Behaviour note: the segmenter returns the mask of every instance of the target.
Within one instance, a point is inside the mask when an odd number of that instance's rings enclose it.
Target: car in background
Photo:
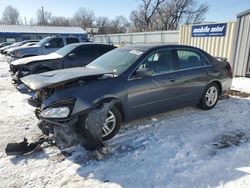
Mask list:
[[[111,45],[92,43],[75,43],[73,44],[69,44],[55,52],[50,54],[30,57],[19,59],[14,61],[10,63],[10,69],[14,77],[13,76],[14,81],[18,81],[21,77],[33,74],[45,72],[53,70],[85,66],[95,59],[113,49],[117,47]]]
[[[84,42],[86,40],[80,37],[72,36],[53,36],[51,37],[47,37],[38,42],[36,45],[32,46],[30,46],[20,47],[12,51],[11,50],[10,57],[8,60],[8,62],[12,62],[13,61],[21,58],[34,56],[41,55],[45,55],[54,52],[68,44]]]
[[[7,59],[8,64],[10,61],[12,52],[15,51],[15,50],[20,48],[21,47],[32,46],[36,45],[38,41],[34,42],[28,42],[20,46],[15,47],[7,49],[6,51]]]
[[[17,42],[13,43],[9,45],[5,46],[1,48],[0,49],[0,53],[3,54],[4,54],[5,50],[10,49],[10,48],[19,46],[20,42]]]
[[[2,49],[0,49],[0,52],[3,54],[7,55],[7,50],[9,50],[9,49],[25,45],[26,44],[32,42],[38,42],[38,40],[25,40],[23,41],[14,43],[10,45],[6,46]]]
[[[191,105],[198,106],[202,109],[206,110],[211,109],[216,105],[220,95],[231,88],[232,80],[232,72],[230,64],[224,60],[218,60],[202,50],[194,47],[181,45],[132,45],[126,47],[118,48],[111,51],[96,59],[85,67],[52,71],[40,74],[32,75],[21,78],[21,81],[29,88],[35,91],[35,97],[29,99],[29,104],[36,107],[36,117],[51,125],[51,131],[57,129],[59,125],[73,125],[80,135],[85,122],[86,113],[92,109],[99,108],[107,103],[112,104],[109,111],[103,126],[102,136],[103,140],[109,139],[116,135],[122,123],[169,110]]]
[[[13,44],[13,42],[2,42],[4,43],[0,43],[0,48],[2,48],[9,45]]]
[[[29,42],[21,46],[33,46],[37,44],[37,42],[40,42],[38,41],[36,42]]]

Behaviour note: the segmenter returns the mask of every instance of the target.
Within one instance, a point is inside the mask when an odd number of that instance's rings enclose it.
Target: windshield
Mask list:
[[[76,45],[66,45],[66,46],[60,49],[55,52],[56,53],[64,57],[65,56],[71,52],[77,47],[79,46]]]
[[[143,53],[142,51],[134,50],[123,48],[118,48],[109,52],[98,58],[92,62],[88,65],[86,67],[90,68],[103,69],[101,70],[113,71],[116,75],[120,75],[121,74],[131,66]]]
[[[42,46],[47,43],[49,42],[50,37],[45,37],[44,39],[40,40],[37,44],[38,46]]]

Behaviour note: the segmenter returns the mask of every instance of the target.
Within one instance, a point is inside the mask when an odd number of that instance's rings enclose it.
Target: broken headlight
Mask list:
[[[67,118],[69,116],[70,112],[70,108],[68,107],[56,107],[54,108],[47,108],[45,109],[41,112],[41,116],[44,118]]]

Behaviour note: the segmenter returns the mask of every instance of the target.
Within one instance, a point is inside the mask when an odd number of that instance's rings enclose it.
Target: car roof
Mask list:
[[[67,45],[78,46],[104,46],[117,48],[113,45],[107,44],[98,43],[84,42],[86,43],[83,42],[81,43],[75,43],[69,44]]]
[[[192,46],[186,45],[170,44],[131,44],[133,45],[129,45],[122,47],[128,49],[133,49],[145,51],[157,49],[164,48],[182,48],[195,49],[202,50],[200,49]]]

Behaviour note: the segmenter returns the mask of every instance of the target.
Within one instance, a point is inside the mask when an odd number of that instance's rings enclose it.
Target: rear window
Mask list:
[[[69,44],[75,43],[79,43],[79,39],[77,38],[66,38],[66,43]]]
[[[187,69],[192,68],[199,67],[203,66],[207,64],[205,60],[201,55],[196,52],[187,50],[177,50],[178,59],[179,59],[178,69]]]

